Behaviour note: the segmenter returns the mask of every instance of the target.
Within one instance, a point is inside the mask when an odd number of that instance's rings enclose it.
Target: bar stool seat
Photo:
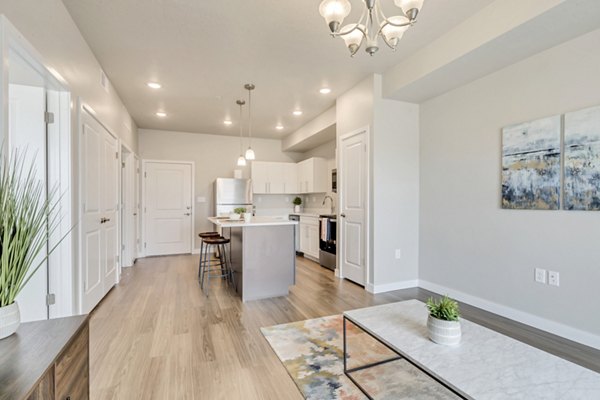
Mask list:
[[[201,239],[206,247],[206,251],[200,255],[199,276],[201,288],[204,292],[204,282],[206,277],[207,285],[207,289],[205,292],[207,296],[211,277],[216,278],[225,278],[229,283],[234,284],[233,278],[233,274],[228,254],[227,253],[226,245],[230,243],[230,239],[219,236],[208,236]],[[215,248],[219,253],[217,260],[211,260],[211,248]]]
[[[217,232],[203,232],[198,235],[201,238],[215,237],[219,237],[221,235]]]

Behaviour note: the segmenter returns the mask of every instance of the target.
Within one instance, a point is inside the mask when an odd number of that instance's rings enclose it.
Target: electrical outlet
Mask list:
[[[546,284],[546,272],[548,272],[544,269],[539,268],[535,268],[535,280],[537,283]]]
[[[549,271],[548,276],[548,284],[554,286],[560,286],[560,276],[559,272],[553,271]]]
[[[396,249],[395,252],[395,257],[396,259],[400,259],[401,257],[401,249]]]

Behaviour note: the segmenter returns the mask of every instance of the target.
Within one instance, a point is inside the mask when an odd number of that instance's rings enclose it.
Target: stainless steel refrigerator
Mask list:
[[[217,217],[227,216],[236,208],[244,207],[249,212],[253,212],[253,197],[251,180],[246,179],[217,178],[214,183],[215,205],[215,212]]]

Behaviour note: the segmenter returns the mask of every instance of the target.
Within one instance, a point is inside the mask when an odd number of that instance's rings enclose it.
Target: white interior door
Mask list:
[[[342,137],[340,148],[340,171],[341,175],[340,196],[341,207],[340,212],[341,221],[340,234],[340,261],[343,277],[362,285],[366,283],[366,260],[367,232],[368,228],[366,222],[367,213],[368,175],[367,136],[365,130],[357,133]]]
[[[135,225],[136,215],[135,190],[136,184],[135,161],[132,153],[122,147],[121,152],[122,156],[121,197],[121,238],[122,254],[121,258],[123,267],[132,267],[134,262],[136,251],[136,232]]]
[[[46,184],[46,126],[44,116],[46,109],[46,92],[44,87],[10,83],[9,88],[9,143],[10,151],[15,150],[19,152],[20,157],[26,156],[23,163],[26,168],[33,164],[35,169],[36,175],[40,182]],[[44,263],[32,277],[16,299],[19,305],[22,322],[41,320],[48,318],[48,308],[46,302],[48,279],[47,263]],[[22,73],[24,82],[35,81],[36,75],[32,78],[28,76],[36,73],[28,70]],[[33,263],[32,267],[36,267],[43,259],[44,255],[42,253]],[[43,80],[39,77],[41,84],[43,84]]]
[[[144,168],[145,191],[144,195],[145,219],[145,252],[147,256],[192,253],[192,163],[151,162],[145,161]]]
[[[117,225],[118,191],[118,174],[117,141],[106,129],[84,110],[82,110],[81,164],[82,190],[81,256],[82,262],[81,275],[81,304],[82,312],[86,313],[92,310],[117,281],[118,230]]]

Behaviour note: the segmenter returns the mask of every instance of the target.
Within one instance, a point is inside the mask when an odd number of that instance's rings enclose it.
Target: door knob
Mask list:
[[[107,222],[107,219],[105,218],[101,218],[100,221],[101,224],[103,224]]]
[[[183,215],[187,216],[191,216],[191,213],[186,213]]]
[[[339,217],[345,218],[346,216],[347,215],[343,213],[339,215],[341,216]]]

